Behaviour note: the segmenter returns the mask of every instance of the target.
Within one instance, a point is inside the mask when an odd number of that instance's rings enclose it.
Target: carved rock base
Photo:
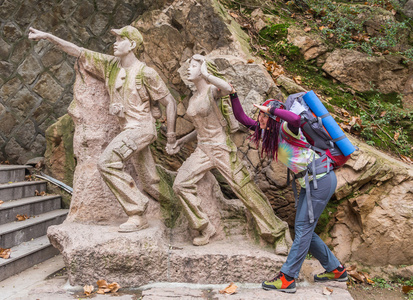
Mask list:
[[[48,236],[52,243],[63,255],[69,276],[70,284],[75,285],[93,284],[100,279],[104,279],[108,282],[117,282],[123,287],[141,286],[153,282],[182,282],[206,284],[222,284],[230,282],[260,282],[274,276],[284,262],[287,257],[275,255],[272,248],[266,249],[254,244],[244,236],[233,236],[199,247],[194,246],[187,242],[175,242],[171,239],[172,235],[169,229],[165,227],[161,221],[151,219],[149,228],[141,231],[130,233],[117,233],[118,226],[83,225],[78,223],[66,222],[60,225],[49,227]]]

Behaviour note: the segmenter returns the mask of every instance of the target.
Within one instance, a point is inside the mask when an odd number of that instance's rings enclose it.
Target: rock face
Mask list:
[[[354,261],[368,266],[403,265],[410,265],[413,261],[413,250],[410,246],[413,229],[413,168],[402,163],[370,147],[353,141],[360,149],[343,168],[337,172],[338,182],[336,193],[337,201],[353,195],[347,200],[341,201],[334,216],[334,222],[326,233],[330,236],[327,240],[341,261]]]

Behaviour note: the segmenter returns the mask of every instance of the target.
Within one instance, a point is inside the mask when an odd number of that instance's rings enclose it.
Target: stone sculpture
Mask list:
[[[167,125],[168,130],[166,151],[170,152],[176,141],[175,134],[176,103],[165,84],[157,73],[138,59],[138,55],[143,51],[143,38],[139,31],[131,26],[110,30],[117,37],[114,46],[114,56],[102,54],[88,50],[50,34],[30,27],[29,38],[33,40],[45,39],[51,42],[70,55],[76,57],[84,69],[105,82],[105,86],[110,97],[109,113],[117,117],[122,131],[108,145],[100,157],[98,168],[102,177],[123,208],[129,219],[118,228],[119,232],[128,232],[140,230],[148,227],[148,222],[145,214],[148,204],[148,197],[139,190],[133,178],[124,169],[126,161],[132,158],[140,182],[144,191],[156,199],[159,197],[159,178],[149,146],[157,137],[155,118],[160,118],[159,102],[166,107]]]
[[[205,56],[195,55],[190,60],[188,71],[188,79],[196,86],[196,91],[188,102],[187,114],[192,120],[195,127],[194,131],[179,139],[174,146],[173,150],[175,154],[185,142],[198,138],[197,148],[179,169],[173,187],[180,200],[185,214],[191,227],[201,233],[193,239],[193,244],[198,246],[208,244],[211,237],[216,233],[216,229],[209,220],[207,215],[203,211],[202,206],[197,196],[196,183],[203,178],[208,171],[215,168],[223,175],[234,192],[244,204],[254,217],[260,236],[271,244],[275,243],[275,253],[286,255],[291,242],[288,225],[276,217],[266,197],[253,181],[249,172],[237,155],[237,149],[229,134],[231,130],[229,124],[230,120],[223,117],[228,113],[223,113],[219,110],[217,101],[222,97],[230,94],[232,87],[222,79],[209,73],[208,70],[217,75],[212,64],[206,61]]]

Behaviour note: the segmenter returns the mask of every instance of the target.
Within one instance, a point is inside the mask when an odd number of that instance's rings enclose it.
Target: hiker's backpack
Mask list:
[[[320,156],[326,155],[331,161],[331,166],[335,169],[340,168],[350,157],[351,153],[357,150],[348,139],[313,91],[309,91],[290,95],[285,102],[286,109],[295,112],[301,116],[301,129],[308,142],[306,143],[296,139],[284,131],[282,136],[288,142],[300,147],[310,148],[317,152]]]
[[[313,149],[320,157],[314,160],[314,157],[306,170],[294,175],[294,178],[304,178],[306,186],[306,190],[309,212],[310,223],[314,222],[313,211],[309,186],[309,174],[313,175],[313,185],[316,190],[317,186],[316,174],[328,173],[333,169],[339,169],[350,157],[351,153],[356,150],[335,121],[313,91],[309,91],[290,95],[285,102],[286,109],[291,111],[301,116],[301,122],[300,127],[304,136],[306,137],[307,142],[303,141],[292,136],[281,125],[281,134],[284,140],[293,145],[299,147]],[[293,188],[297,204],[297,192],[294,179],[292,180]],[[290,177],[288,173],[288,182]]]

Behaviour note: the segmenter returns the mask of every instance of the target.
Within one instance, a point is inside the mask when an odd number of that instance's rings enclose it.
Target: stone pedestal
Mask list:
[[[187,242],[174,242],[172,230],[165,227],[160,220],[151,220],[149,228],[133,233],[117,233],[117,226],[109,226],[87,225],[69,222],[49,228],[48,235],[53,245],[62,252],[68,272],[70,283],[74,285],[81,285],[92,284],[101,279],[118,283],[123,287],[134,287],[155,282],[182,282],[206,284],[224,284],[232,281],[239,282],[260,282],[273,276],[280,268],[286,257],[274,255],[273,249],[264,249],[254,244],[244,236],[237,235],[199,247],[194,246]]]

